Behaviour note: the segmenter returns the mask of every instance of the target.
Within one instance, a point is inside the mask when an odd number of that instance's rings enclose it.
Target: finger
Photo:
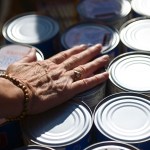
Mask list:
[[[35,48],[31,48],[28,54],[22,58],[22,59],[17,62],[19,62],[23,63],[36,61],[36,52]]]
[[[108,79],[109,75],[108,72],[102,72],[104,73],[97,74],[91,77],[82,79],[82,80],[77,81],[72,83],[71,91],[73,92],[73,96],[80,93],[90,89],[96,86],[97,85],[98,85],[104,82]]]
[[[104,55],[86,64],[78,66],[79,67],[74,68],[71,72],[72,78],[74,75],[74,71],[76,71],[80,73],[81,75],[81,79],[84,78],[88,77],[94,74],[95,71],[99,70],[99,69],[104,67],[105,66],[109,63],[109,57],[108,55]]]
[[[86,45],[82,44],[83,45],[76,46],[68,50],[61,52],[58,54],[57,54],[49,59],[51,61],[57,64],[59,64],[63,62],[63,61],[67,59],[71,56],[81,52],[85,50],[87,47]]]
[[[99,55],[101,49],[101,45],[99,44],[97,44],[93,46],[82,52],[71,57],[65,61],[63,62],[62,67],[66,69],[66,70],[70,70],[80,65],[84,64],[88,62],[92,59],[98,55]]]

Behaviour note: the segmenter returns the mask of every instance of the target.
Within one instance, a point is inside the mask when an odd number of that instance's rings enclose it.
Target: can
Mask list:
[[[139,149],[129,144],[124,143],[116,141],[104,141],[106,142],[101,142],[93,144],[83,150],[139,150]]]
[[[106,82],[105,82],[101,84],[96,86],[96,87],[90,89],[75,96],[73,99],[74,100],[78,102],[83,102],[87,104],[92,111],[93,111],[95,107],[99,102],[100,101],[105,97]]]
[[[102,24],[103,23],[107,25],[113,26],[114,27],[118,29],[119,29],[122,24],[131,18],[131,14],[130,16],[131,10],[131,5],[129,1],[127,0],[91,0],[86,0],[78,3],[77,7],[77,11],[82,21],[90,21]]]
[[[19,60],[25,56],[27,55],[31,48],[35,48],[36,49],[36,53],[37,61],[39,61],[44,60],[44,56],[42,52],[38,49],[37,48],[30,45],[22,44],[6,44],[8,45],[4,45],[0,47],[0,68],[1,74],[5,73],[6,70],[9,65]]]
[[[149,7],[150,5],[150,1],[148,0],[132,0],[131,3],[131,7],[133,11],[133,17],[134,17],[149,16],[150,18],[150,11]]]
[[[109,90],[110,94],[123,91],[131,91],[145,94],[149,96],[149,90],[150,92],[148,85],[150,81],[148,77],[150,73],[150,69],[148,66],[150,54],[147,52],[128,52],[119,56],[115,59],[109,64],[107,69],[110,74],[109,79]]]
[[[5,39],[6,43],[15,43],[28,44],[36,47],[41,50],[44,55],[45,58],[47,58],[55,54],[56,53],[54,49],[55,48],[54,43],[55,41],[56,43],[56,38],[59,32],[59,25],[55,19],[49,16],[45,16],[37,14],[33,12],[29,13],[26,13],[20,14],[10,19],[3,25],[2,32],[3,36]]]
[[[11,150],[18,147],[23,146],[23,141],[22,134],[19,121],[15,121],[11,122],[7,122],[0,125],[0,150]]]
[[[15,149],[13,150],[55,150],[53,149],[48,147],[37,145],[28,145],[26,146],[19,147]]]
[[[90,144],[92,127],[93,123],[92,113],[88,106],[87,105],[83,103],[79,103],[71,101],[69,101],[55,108],[43,113],[36,115],[27,117],[23,120],[21,122],[22,132],[23,130],[24,143],[29,145],[30,144],[42,145],[53,148],[57,150],[81,150],[86,147]]]
[[[121,26],[119,33],[121,42],[123,46],[124,52],[133,51],[146,51],[150,52],[149,38],[150,32],[150,27],[149,29],[150,23],[150,18],[148,17],[136,17],[138,18],[134,18],[128,21]]]
[[[111,94],[121,92],[135,92],[144,94],[148,96],[150,96],[150,53],[148,52],[144,52],[138,51],[136,52],[127,52],[123,54],[120,55],[110,62],[108,66],[107,71],[109,72],[108,89],[109,94]]]
[[[132,92],[123,92],[119,93],[113,94],[103,99],[96,107],[94,111],[94,124],[96,129],[95,135],[97,138],[97,142],[104,141],[119,141],[121,142],[130,144],[142,150],[149,150],[150,144],[150,98],[144,94],[140,94]]]
[[[61,44],[63,48],[65,50],[74,46],[82,44],[87,44],[85,45],[91,46],[98,43],[102,44],[102,49],[100,55],[109,54],[112,59],[118,55],[119,53],[119,47],[118,47],[120,40],[118,30],[114,28],[109,26],[96,24],[94,23],[86,22],[82,23],[77,23],[77,24],[72,26],[65,31],[61,36]]]

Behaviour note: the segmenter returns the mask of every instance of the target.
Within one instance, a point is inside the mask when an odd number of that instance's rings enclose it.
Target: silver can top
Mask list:
[[[150,33],[150,18],[146,17],[137,17],[139,18],[135,18],[128,21],[121,26],[120,31],[120,39],[123,44],[129,48],[133,50],[150,51],[149,37]]]
[[[5,23],[2,30],[2,33],[5,38],[6,39],[11,42],[14,42],[28,44],[34,44],[43,42],[53,38],[58,32],[59,31],[59,27],[57,22],[52,18],[47,16],[44,16],[32,13],[24,13],[26,14],[19,15],[13,18],[12,18]]]
[[[111,139],[128,143],[132,144],[135,143],[140,143],[145,142],[150,140],[150,134],[149,136],[150,130],[150,104],[149,97],[141,94],[129,92],[121,92],[123,93],[119,93],[111,95],[107,97],[100,102],[97,106],[94,111],[94,123],[99,131],[101,133],[108,138]]]
[[[135,12],[140,15],[145,16],[150,16],[150,1],[148,0],[132,0],[131,2],[131,6],[134,11]]]
[[[120,55],[113,59],[108,66],[107,71],[108,69],[109,74],[109,78],[110,82],[114,84],[116,86],[124,91],[130,91],[144,93],[150,93],[150,53],[148,52],[143,52],[137,51],[139,52],[128,52]]]
[[[74,102],[69,102],[71,103],[66,103],[52,109],[44,113],[38,114],[39,115],[30,116],[24,119],[21,124],[23,132],[26,138],[34,143],[41,144],[51,147],[55,147],[59,148],[66,147],[71,144],[75,143],[83,138],[88,134],[91,129],[93,122],[91,112],[86,105],[81,104]]]

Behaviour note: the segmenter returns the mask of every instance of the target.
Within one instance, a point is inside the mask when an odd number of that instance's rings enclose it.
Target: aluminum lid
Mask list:
[[[83,150],[140,150],[135,147],[128,144],[123,143],[116,141],[106,141],[104,142],[96,143],[92,145],[91,145],[88,147]]]
[[[150,93],[150,53],[146,52],[129,52],[122,54],[111,61],[107,69],[109,73],[109,80],[118,87],[124,90],[125,91],[129,91],[145,93]]]
[[[29,45],[15,44],[8,44],[10,45],[5,45],[1,47],[0,48],[0,70],[6,70],[9,65],[19,60],[24,57],[24,56],[28,54],[29,51],[32,47],[36,49],[36,54],[37,60],[44,60],[44,56],[43,56],[42,52],[35,47]]]
[[[87,1],[82,1],[78,4],[77,9],[78,13],[83,17],[87,19],[102,20],[109,21],[113,21],[118,19],[124,17],[129,14],[131,10],[131,6],[128,0],[106,0],[108,1],[102,0],[85,0]]]
[[[149,38],[150,32],[150,18],[146,17],[141,17],[133,19],[132,19],[128,21],[124,24],[122,26],[120,29],[120,38],[124,45],[134,50],[149,51],[150,51],[150,46],[149,42],[150,42]]]
[[[82,105],[77,103],[71,102],[73,103],[66,103],[48,111],[42,114],[31,116],[33,117],[30,116],[24,119],[21,124],[23,131],[28,139],[32,141],[34,141],[34,143],[43,144],[52,147],[64,147],[68,145],[72,144],[80,140],[86,136],[84,135],[87,135],[91,129],[93,122],[92,115],[91,117],[91,113],[82,103]]]
[[[70,28],[65,32],[63,34],[61,38],[61,42],[64,46],[66,48],[70,48],[76,45],[85,44],[89,45],[90,46],[95,44],[100,43],[103,45],[102,52],[103,53],[107,52],[111,50],[117,46],[120,40],[118,31],[113,28],[112,28],[108,26],[95,24],[93,23],[80,23]]]
[[[150,103],[149,98],[144,95],[135,93],[131,93],[127,92],[128,93],[120,93],[114,94],[105,98],[102,102],[98,104],[95,110],[94,116],[94,122],[97,128],[100,132],[101,133],[110,139],[116,140],[129,143],[142,143],[142,142],[150,140]]]
[[[132,0],[131,2],[131,6],[134,11],[139,14],[145,16],[150,16],[150,1],[148,0]]]
[[[7,22],[4,24],[2,32],[4,37],[9,41],[12,42],[22,43],[29,44],[34,44],[42,42],[48,40],[52,38],[58,33],[59,27],[57,22],[53,19],[47,16],[45,16],[34,14],[22,14],[24,15],[20,15],[11,19]]]

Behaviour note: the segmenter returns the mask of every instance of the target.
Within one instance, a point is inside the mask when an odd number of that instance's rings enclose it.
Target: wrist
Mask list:
[[[11,115],[15,117],[16,116],[20,114],[23,108],[22,104],[24,97],[23,91],[12,83],[12,82],[4,78],[0,78],[0,83],[1,87],[0,92],[0,96],[2,100],[0,103],[1,103],[1,114],[2,112],[1,116],[6,117],[10,116]]]
[[[13,77],[6,75],[0,75],[2,84],[4,88],[0,92],[2,92],[1,95],[4,99],[2,102],[3,102],[2,106],[7,109],[3,109],[3,116],[5,116],[11,120],[18,120],[23,118],[27,113],[27,109],[29,98],[28,91],[26,87],[17,79]],[[3,93],[4,91],[8,91],[4,93]]]

